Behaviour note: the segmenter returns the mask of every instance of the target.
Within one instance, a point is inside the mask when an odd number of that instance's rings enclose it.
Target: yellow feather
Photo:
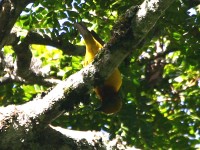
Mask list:
[[[118,68],[115,68],[115,69],[108,79],[105,81],[102,87],[95,87],[95,91],[96,93],[100,98],[102,102],[102,106],[98,109],[106,113],[113,113],[117,112],[121,109],[122,103],[122,102],[118,95],[118,92],[121,86],[122,82],[120,71],[119,72]],[[84,66],[88,65],[91,61],[92,62],[95,56],[102,47],[102,46],[92,35],[88,29],[84,26],[80,24],[75,24],[75,26],[79,31],[83,37],[86,45],[86,52],[84,62]]]

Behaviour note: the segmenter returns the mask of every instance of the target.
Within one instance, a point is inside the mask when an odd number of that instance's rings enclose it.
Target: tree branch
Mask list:
[[[28,31],[22,29],[18,27],[13,27],[13,28],[10,34],[9,35],[8,39],[10,40],[6,41],[5,45],[12,45],[12,46],[17,44],[20,40],[20,36],[24,36],[25,33],[25,38],[23,39],[23,43],[27,45],[34,44],[47,45],[55,47],[63,51],[63,53],[67,55],[78,56],[83,56],[85,53],[85,46],[80,46],[72,44],[65,39],[57,37],[49,37],[49,36],[45,34],[41,34],[33,31],[26,32]],[[21,35],[18,34],[21,32]]]
[[[17,56],[17,68],[15,68],[16,74],[16,76],[19,76],[23,78],[26,83],[31,83],[29,84],[35,83],[50,86],[52,85],[52,82],[49,82],[50,80],[43,76],[43,73],[37,71],[33,68],[31,68],[31,64],[35,64],[36,63],[32,57],[32,53],[29,47],[30,44],[38,44],[49,45],[62,49],[64,54],[72,55],[76,56],[77,55],[83,55],[85,46],[77,46],[70,43],[64,40],[59,40],[56,38],[50,38],[49,36],[45,35],[41,35],[38,33],[32,31],[28,32],[17,27],[12,28],[12,32],[8,37],[10,40],[5,43],[7,45],[12,45],[15,52]],[[20,42],[20,37],[16,35],[20,34],[19,33],[23,34],[20,36],[24,36],[26,33],[26,37]],[[12,78],[10,81],[14,81]],[[12,75],[15,76],[15,74]]]
[[[9,41],[8,35],[9,35],[11,30],[17,19],[26,6],[27,5],[31,2],[35,1],[33,0],[19,0],[21,1],[13,0],[4,0],[1,2],[0,9],[0,49],[2,49],[6,42],[7,41]]]
[[[150,0],[146,0],[140,5],[139,9],[140,8],[136,15],[136,19],[134,20],[132,20],[132,28],[134,31],[133,33],[136,38],[136,39],[133,41],[137,43],[133,44],[136,46],[144,40],[144,39],[147,35],[152,29],[160,18],[165,12],[165,10],[176,0]]]
[[[75,56],[83,56],[85,52],[85,46],[80,46],[74,45],[69,42],[65,39],[50,38],[49,36],[45,35],[43,35],[43,36],[35,32],[31,31],[30,31],[27,36],[26,38],[26,42],[29,44],[34,44],[49,45],[57,48],[62,50],[64,54]]]

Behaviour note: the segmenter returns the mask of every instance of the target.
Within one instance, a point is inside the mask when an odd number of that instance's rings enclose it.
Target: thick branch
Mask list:
[[[133,33],[135,37],[136,38],[134,42],[136,42],[135,45],[135,46],[144,40],[144,39],[149,32],[154,26],[160,18],[165,12],[165,10],[176,0],[146,0],[140,5],[139,9],[140,8],[136,15],[136,19],[132,21],[132,28],[134,31]],[[144,20],[145,18],[145,22]]]

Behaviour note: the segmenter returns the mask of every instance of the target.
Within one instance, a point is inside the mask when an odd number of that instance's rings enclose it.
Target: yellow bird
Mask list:
[[[119,68],[115,68],[115,69],[108,79],[106,80],[102,86],[95,87],[94,89],[96,93],[101,100],[101,106],[95,110],[101,111],[107,114],[110,114],[118,112],[121,109],[122,105],[122,101],[118,94],[118,92],[121,86],[122,82],[120,71],[117,69]],[[100,40],[99,40],[93,36],[91,32],[82,24],[80,23],[76,23],[75,26],[83,37],[86,45],[86,52],[84,62],[83,66],[84,65],[85,66],[92,62],[95,56],[102,47]]]

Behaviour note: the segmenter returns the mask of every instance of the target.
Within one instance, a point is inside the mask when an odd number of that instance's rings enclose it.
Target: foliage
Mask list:
[[[90,97],[91,103],[87,106],[81,105],[74,111],[66,114],[58,119],[52,124],[78,130],[97,130],[110,133],[110,138],[120,135],[129,145],[133,145],[140,148],[149,149],[194,149],[197,144],[200,143],[200,102],[199,81],[200,55],[199,51],[200,45],[200,13],[198,7],[192,6],[185,1],[176,1],[167,11],[155,26],[147,38],[143,47],[133,51],[131,55],[121,64],[120,69],[123,76],[123,85],[121,89],[121,95],[124,100],[124,105],[121,111],[117,114],[108,116],[94,111],[94,108],[98,107],[98,100],[91,91]],[[94,0],[83,1],[77,0],[60,1],[56,0],[53,1],[49,0],[42,1],[40,0],[27,6],[15,25],[27,30],[33,30],[50,36],[64,39],[74,44],[82,44],[81,38],[73,26],[73,22],[84,21],[90,29],[95,30],[104,41],[108,41],[112,28],[118,17],[126,11],[130,6],[139,4],[143,1],[124,1],[120,0],[114,1],[110,0],[106,1]],[[64,55],[61,50],[40,45],[32,45],[32,51],[35,58],[42,60],[42,68],[45,68],[48,76],[58,79],[64,79],[82,68],[81,62],[83,58],[80,56],[74,56]],[[11,83],[1,86],[0,95],[0,103],[5,106],[9,104],[20,104],[32,99],[36,94],[41,93],[48,88],[42,85],[30,85],[19,83]],[[5,47],[3,52],[14,57],[14,53],[10,47]],[[190,13],[191,9],[193,13]]]

